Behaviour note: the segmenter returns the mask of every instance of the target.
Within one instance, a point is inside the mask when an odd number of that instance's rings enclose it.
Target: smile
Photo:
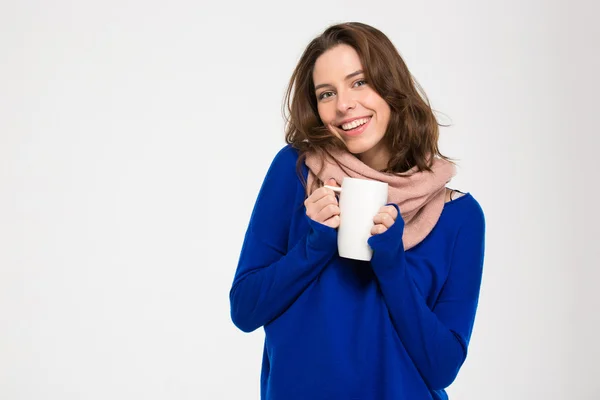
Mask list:
[[[346,135],[355,136],[361,134],[365,130],[371,120],[371,116],[366,118],[361,118],[339,126]]]

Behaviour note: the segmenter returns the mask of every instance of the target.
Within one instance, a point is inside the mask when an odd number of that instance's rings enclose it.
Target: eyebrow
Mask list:
[[[351,79],[352,78],[363,73],[365,71],[361,70],[357,70],[357,71],[351,73],[345,77],[345,80]],[[320,85],[316,85],[314,90],[316,91],[321,88],[323,87],[332,86],[329,84],[318,84]]]

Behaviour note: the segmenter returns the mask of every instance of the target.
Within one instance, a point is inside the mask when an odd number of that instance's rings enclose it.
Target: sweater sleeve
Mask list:
[[[477,307],[483,267],[485,223],[482,210],[478,206],[475,213],[465,216],[454,243],[449,273],[439,297],[433,308],[429,308],[416,286],[407,269],[407,262],[402,241],[404,223],[400,217],[390,229],[382,234],[370,238],[369,243],[373,249],[372,267],[377,278],[393,324],[399,337],[423,378],[432,390],[440,390],[449,386],[454,380],[466,357],[468,344],[472,330]]]
[[[279,316],[296,300],[334,256],[336,252],[337,230],[312,220],[303,213],[309,228],[306,235],[287,251],[292,216],[303,203],[297,200],[297,196],[304,196],[297,191],[304,190],[296,174],[296,163],[297,155],[293,149],[285,147],[274,159],[259,191],[245,236],[230,294],[230,307],[232,322],[244,332],[250,332],[268,323]]]

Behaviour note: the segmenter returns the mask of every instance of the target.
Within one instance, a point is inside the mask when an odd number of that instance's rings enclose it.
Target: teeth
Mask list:
[[[364,124],[369,121],[369,118],[363,118],[361,119],[355,120],[349,123],[345,124],[344,124],[341,126],[343,130],[348,130],[353,129],[359,126]]]

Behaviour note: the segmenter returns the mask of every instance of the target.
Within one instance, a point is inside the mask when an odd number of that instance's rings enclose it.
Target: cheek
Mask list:
[[[329,112],[328,107],[323,105],[319,105],[317,111],[318,109],[319,116],[322,122],[326,125],[328,125],[333,119],[331,113]]]
[[[379,96],[376,92],[372,91],[369,95],[367,100],[369,105],[371,109],[377,113],[379,117],[379,120],[383,120],[385,121],[389,120],[390,112],[390,107],[381,96]]]
[[[390,117],[390,112],[389,108],[384,111],[384,116],[383,121],[387,127],[388,123],[389,125]]]
[[[335,110],[332,112],[330,108],[325,105],[318,105],[317,110],[319,114],[319,117],[323,123],[326,128],[335,136],[342,140],[343,140],[339,134],[335,129],[335,128],[331,126],[331,122],[335,120],[336,114]]]
[[[382,99],[378,105],[378,115],[381,117],[379,118],[381,122],[387,125],[389,122],[390,118],[391,110],[388,104]]]

